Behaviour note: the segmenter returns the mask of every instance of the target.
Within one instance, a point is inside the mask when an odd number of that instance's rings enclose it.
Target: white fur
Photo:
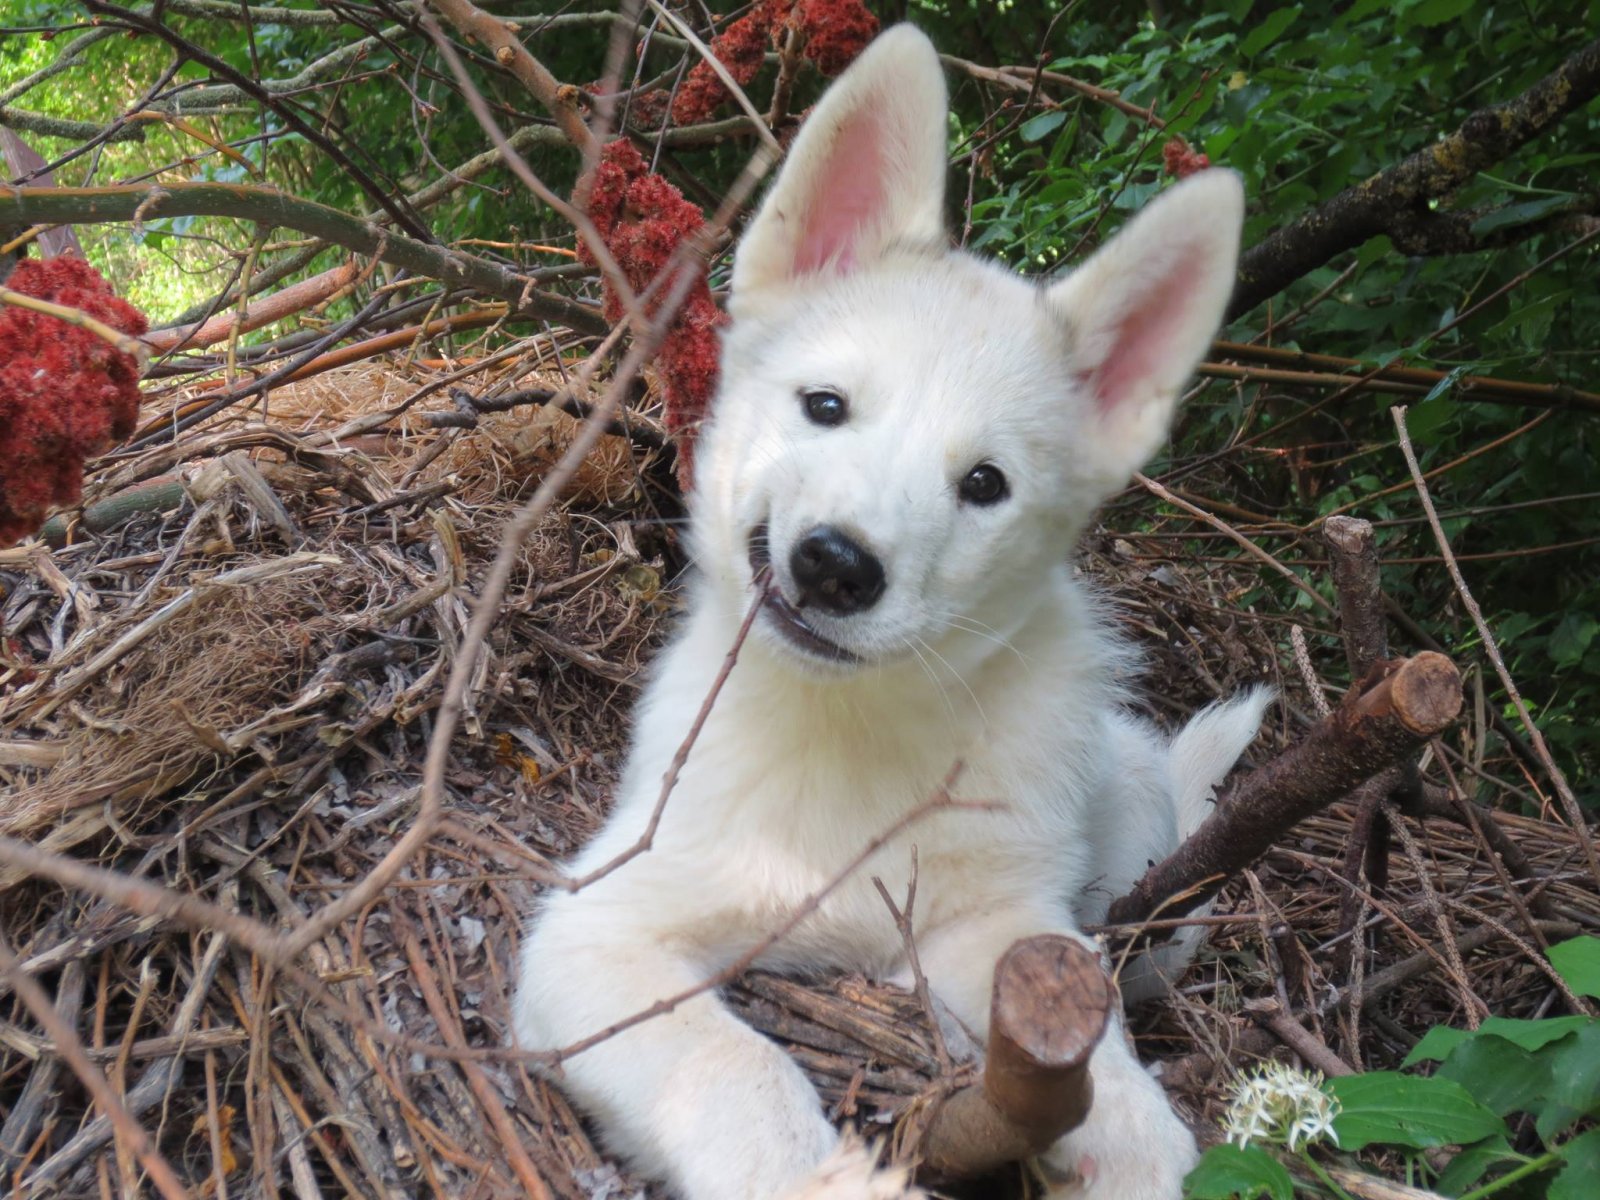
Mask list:
[[[749,531],[769,523],[775,586],[794,598],[788,549],[821,522],[845,528],[882,558],[888,587],[873,608],[845,617],[804,610],[815,631],[860,658],[847,666],[798,649],[763,612],[685,766],[650,850],[580,893],[550,895],[526,934],[515,1013],[516,1039],[530,1049],[569,1045],[719,972],[827,883],[874,837],[931,796],[957,758],[965,763],[957,794],[1001,807],[936,812],[888,843],[761,961],[771,969],[815,972],[848,967],[891,978],[904,971],[900,937],[870,878],[904,896],[915,846],[921,863],[915,916],[922,967],[942,1001],[983,1037],[994,962],[1018,938],[1044,932],[1077,933],[1194,825],[1209,791],[1254,734],[1265,699],[1258,694],[1209,711],[1172,741],[1120,708],[1132,659],[1073,577],[1068,555],[1096,505],[1160,444],[1179,390],[1219,324],[1234,269],[1243,197],[1234,175],[1210,171],[1172,188],[1081,270],[1045,291],[994,264],[947,250],[941,232],[945,94],[937,58],[923,35],[901,26],[878,39],[820,102],[740,247],[721,390],[698,452],[691,539],[698,566],[683,627],[663,654],[637,712],[634,744],[608,824],[573,866],[581,874],[613,859],[639,838],[678,750],[752,600]],[[838,1143],[811,1086],[788,1057],[707,992],[567,1060],[561,1078],[615,1148],[689,1200],[769,1200],[801,1184]],[[1053,1150],[1050,1163],[1080,1180],[1059,1193],[1094,1200],[1178,1200],[1194,1139],[1114,1029],[1094,1055],[1095,1103],[1088,1121]],[[992,507],[961,502],[957,483],[981,460],[1005,471],[1011,495]],[[796,390],[824,384],[849,398],[849,420],[834,428],[808,423]]]
[[[910,1185],[909,1172],[898,1165],[879,1170],[877,1151],[852,1134],[846,1134],[832,1154],[797,1188],[784,1196],[783,1200],[927,1200],[926,1193]]]

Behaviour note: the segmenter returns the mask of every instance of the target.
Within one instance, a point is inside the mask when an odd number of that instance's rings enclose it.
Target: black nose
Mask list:
[[[808,533],[797,543],[790,556],[791,573],[800,594],[800,606],[813,605],[837,615],[848,615],[870,608],[882,595],[885,585],[885,573],[881,562],[870,551],[835,526],[819,526]]]

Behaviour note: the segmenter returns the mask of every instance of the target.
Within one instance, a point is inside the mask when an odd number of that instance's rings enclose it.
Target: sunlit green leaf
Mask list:
[[[1600,937],[1580,936],[1549,947],[1549,958],[1555,969],[1572,989],[1580,995],[1600,998]]]

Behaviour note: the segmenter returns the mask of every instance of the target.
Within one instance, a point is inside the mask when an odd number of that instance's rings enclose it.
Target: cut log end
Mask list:
[[[1113,1003],[1111,985],[1094,952],[1076,940],[1058,935],[1042,935],[1017,942],[1007,951],[996,968],[991,1015],[991,1044],[1000,1037],[1035,1069],[1065,1069],[1084,1062],[1101,1037]]]
[[[922,1149],[925,1168],[936,1179],[972,1178],[1001,1165],[1040,1153],[1084,1120],[1093,1097],[1089,1061],[1106,1028],[1115,1000],[1114,989],[1095,952],[1072,938],[1043,935],[1016,942],[996,966],[987,1057],[982,1081],[955,1092],[942,1105],[929,1128]]]
[[[1355,556],[1370,551],[1374,544],[1374,530],[1370,522],[1364,519],[1345,516],[1331,516],[1324,522],[1323,535],[1332,548],[1346,555]]]
[[[1431,737],[1446,728],[1459,715],[1463,702],[1461,677],[1458,670],[1446,655],[1425,651],[1410,658],[1392,678],[1392,696],[1395,715],[1406,727],[1420,736]]]

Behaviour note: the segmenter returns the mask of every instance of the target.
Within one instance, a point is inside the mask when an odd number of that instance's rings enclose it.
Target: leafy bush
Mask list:
[[[1403,1065],[1437,1064],[1431,1076],[1376,1071],[1329,1080],[1321,1089],[1336,1108],[1327,1140],[1347,1156],[1377,1146],[1404,1158],[1407,1175],[1448,1196],[1474,1200],[1499,1195],[1565,1200],[1593,1200],[1600,1177],[1600,1018],[1573,1015],[1530,1020],[1489,1017],[1474,1031],[1435,1026],[1413,1049]],[[1189,1200],[1293,1199],[1298,1183],[1263,1142],[1289,1141],[1290,1160],[1343,1200],[1348,1196],[1311,1154],[1315,1138],[1261,1137],[1241,1137],[1210,1149],[1188,1180]],[[1600,1000],[1600,937],[1580,937],[1550,948],[1549,959],[1553,973],[1572,995]],[[1422,1151],[1454,1148],[1437,1172]],[[1526,1154],[1516,1147],[1533,1143]]]
[[[1454,0],[1362,0],[1346,6],[1166,3],[1161,21],[1134,6],[1073,10],[1046,36],[1056,5],[992,20],[982,4],[921,0],[914,9],[942,44],[983,62],[1033,63],[1042,44],[1048,68],[1108,89],[1166,119],[1161,130],[1089,97],[1064,100],[1059,108],[995,112],[977,84],[958,84],[955,186],[971,243],[1043,274],[1070,267],[1163,185],[1162,144],[1176,137],[1244,176],[1251,203],[1245,246],[1456,129],[1479,107],[1511,99],[1554,69],[1600,26],[1600,4],[1537,1],[1513,7]],[[1224,336],[1247,342],[1331,287],[1329,296],[1270,342],[1377,364],[1393,360],[1449,372],[1446,384],[1410,401],[1409,425],[1425,470],[1445,468],[1433,484],[1447,532],[1544,734],[1590,810],[1599,802],[1600,741],[1593,718],[1600,696],[1600,462],[1592,417],[1486,403],[1459,388],[1461,377],[1476,374],[1593,388],[1600,319],[1596,239],[1572,249],[1583,223],[1547,225],[1553,214],[1597,211],[1600,108],[1592,103],[1431,207],[1435,213],[1476,213],[1474,229],[1497,244],[1477,252],[1425,254],[1378,235],[1308,274],[1264,308],[1244,314]],[[1328,392],[1213,384],[1190,402],[1166,467],[1195,490],[1257,515],[1246,526],[1293,565],[1321,559],[1317,522],[1345,508],[1378,523],[1385,591],[1447,649],[1468,661],[1481,647],[1459,608],[1409,484],[1387,409],[1397,398],[1356,392],[1328,402]],[[1305,610],[1308,601],[1267,574],[1255,597],[1269,611]],[[1507,698],[1488,682],[1488,711],[1510,714]],[[1490,756],[1507,747],[1491,732]]]

